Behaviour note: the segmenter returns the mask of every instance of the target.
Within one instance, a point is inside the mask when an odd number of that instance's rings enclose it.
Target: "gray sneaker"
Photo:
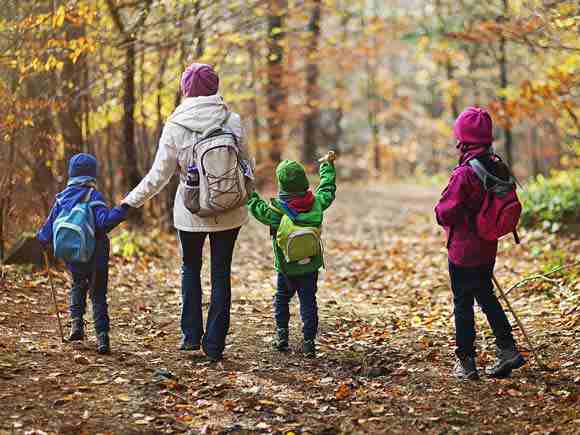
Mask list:
[[[456,364],[454,368],[454,376],[459,380],[479,380],[479,376],[476,365],[475,358],[470,356],[464,357],[458,357]]]
[[[97,352],[100,354],[109,354],[110,352],[110,343],[109,336],[107,332],[102,332],[97,335]]]
[[[305,357],[308,358],[315,358],[316,356],[316,349],[315,342],[312,338],[311,340],[304,340],[303,347],[303,352]]]
[[[72,321],[72,325],[70,334],[67,340],[70,342],[75,341],[80,341],[84,340],[84,322],[82,318],[73,318]]]
[[[180,344],[179,350],[186,351],[196,351],[200,349],[200,345],[199,344],[195,344],[190,340],[186,339],[182,339],[181,343]]]
[[[485,372],[487,376],[498,378],[508,377],[514,369],[518,369],[524,365],[526,361],[522,354],[517,350],[515,346],[510,346],[512,347],[502,349],[498,348],[496,350],[496,361],[493,366],[486,368]]]
[[[276,336],[273,342],[273,346],[275,350],[282,352],[287,352],[289,345],[289,330],[285,328],[277,328]]]

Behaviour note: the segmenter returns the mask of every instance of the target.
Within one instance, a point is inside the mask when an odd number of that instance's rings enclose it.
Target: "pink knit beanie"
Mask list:
[[[193,63],[183,72],[181,79],[181,88],[183,96],[188,97],[208,96],[216,94],[219,88],[219,78],[212,66],[205,64]]]
[[[492,124],[492,120],[489,114],[485,109],[477,107],[469,107],[459,115],[454,125],[454,133],[458,141],[464,144],[479,144],[484,145],[493,143]]]

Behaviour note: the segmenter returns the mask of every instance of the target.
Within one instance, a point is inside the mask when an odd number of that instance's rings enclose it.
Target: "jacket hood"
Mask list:
[[[209,96],[189,97],[183,99],[181,104],[176,108],[167,121],[183,127],[194,132],[201,133],[212,127],[222,124],[226,120],[228,109],[223,99],[220,95],[213,95]]]
[[[71,204],[73,205],[78,203],[84,200],[88,190],[92,186],[84,185],[72,185],[67,187],[62,191],[56,195],[56,201],[63,207],[68,208]]]

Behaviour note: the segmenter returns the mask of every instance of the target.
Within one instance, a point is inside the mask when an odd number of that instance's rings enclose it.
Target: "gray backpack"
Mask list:
[[[250,163],[244,159],[236,136],[226,125],[230,116],[229,112],[222,124],[211,128],[202,133],[193,143],[182,151],[187,153],[186,160],[189,164],[180,171],[180,189],[184,202],[185,207],[192,213],[202,217],[216,216],[245,205],[250,193],[251,174]],[[187,182],[188,170],[190,166],[195,166],[199,174],[199,183],[193,186]]]

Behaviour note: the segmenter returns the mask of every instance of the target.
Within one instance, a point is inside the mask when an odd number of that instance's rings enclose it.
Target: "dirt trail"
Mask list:
[[[448,376],[453,363],[452,318],[442,234],[433,224],[432,208],[439,192],[419,186],[397,185],[371,189],[363,186],[343,188],[328,215],[325,232],[328,267],[320,278],[319,298],[321,326],[319,358],[307,361],[298,352],[301,325],[294,300],[291,323],[293,351],[285,355],[271,351],[273,278],[271,249],[266,228],[253,222],[242,231],[233,269],[234,299],[231,330],[224,362],[213,367],[176,349],[179,339],[179,257],[173,238],[157,242],[163,258],[144,257],[133,263],[115,258],[110,285],[113,354],[107,357],[96,355],[93,337],[81,345],[61,344],[56,337],[54,318],[47,315],[49,297],[45,275],[7,268],[0,300],[0,433],[238,433],[445,433],[449,432],[550,433],[579,433],[580,424],[580,377],[578,373],[580,324],[571,299],[541,291],[512,294],[528,328],[546,357],[560,370],[552,373],[538,372],[528,365],[509,379],[460,384]],[[552,237],[548,240],[529,232],[524,248],[502,243],[506,255],[498,263],[497,276],[507,284],[557,258],[565,263],[579,256],[579,242]],[[482,317],[478,313],[480,365],[491,362],[493,343]],[[66,274],[57,275],[62,312],[66,313]],[[570,292],[579,292],[578,282],[558,281]],[[203,266],[205,290],[209,288],[207,264]]]

